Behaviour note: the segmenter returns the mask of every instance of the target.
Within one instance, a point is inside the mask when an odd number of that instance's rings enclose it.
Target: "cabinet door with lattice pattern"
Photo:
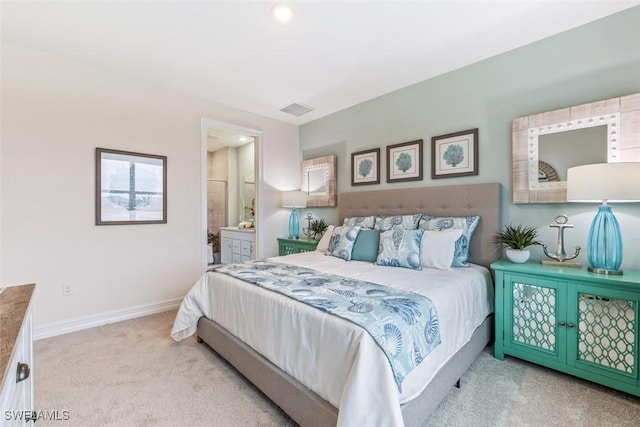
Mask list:
[[[565,331],[559,328],[558,324],[565,316],[564,296],[566,289],[565,283],[527,276],[510,275],[508,282],[510,289],[505,291],[510,300],[508,306],[510,311],[506,317],[505,333],[508,345],[518,352],[536,358],[541,357],[549,361],[557,361],[564,360],[565,354],[564,335]]]
[[[568,315],[576,319],[575,331],[568,331],[568,363],[578,368],[597,373],[607,372],[620,375],[622,379],[629,378],[634,382],[638,377],[638,294],[636,293],[590,286],[585,284],[577,284],[574,292],[569,299],[569,311],[576,312]]]

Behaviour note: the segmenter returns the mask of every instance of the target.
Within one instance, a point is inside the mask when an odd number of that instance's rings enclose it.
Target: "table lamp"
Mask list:
[[[640,202],[640,163],[620,162],[622,163],[607,163],[586,165],[569,168],[567,176],[567,202],[596,202],[601,204],[595,217],[590,227],[587,245],[587,254],[589,262],[588,270],[600,274],[618,275],[623,273],[620,269],[623,254],[622,237],[619,224],[611,209],[610,202]]]
[[[282,207],[292,209],[289,220],[289,238],[296,239],[300,238],[300,223],[297,208],[306,208],[307,193],[303,191],[287,191],[282,193]]]

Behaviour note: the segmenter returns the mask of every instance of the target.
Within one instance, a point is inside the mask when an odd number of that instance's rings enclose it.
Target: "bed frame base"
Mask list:
[[[301,426],[328,427],[337,425],[338,410],[326,401],[274,365],[261,355],[212,320],[203,317],[198,322],[197,335],[198,341],[205,343],[226,360]],[[489,316],[475,331],[470,341],[447,362],[420,395],[402,406],[403,419],[406,427],[420,426],[427,420],[454,385],[459,386],[459,380],[463,374],[475,360],[491,339],[493,328],[493,316]]]

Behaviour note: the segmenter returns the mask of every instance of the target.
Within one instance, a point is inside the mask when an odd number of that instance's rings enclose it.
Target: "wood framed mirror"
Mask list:
[[[516,118],[512,124],[512,203],[517,204],[540,203],[566,203],[566,172],[569,167],[585,164],[612,162],[640,162],[640,93],[629,95]],[[550,168],[557,174],[557,180],[549,180],[548,176]]]
[[[337,206],[336,178],[337,170],[337,163],[335,155],[330,155],[313,159],[303,160],[301,166],[302,181],[301,190],[307,192],[307,206],[313,207],[330,206]]]

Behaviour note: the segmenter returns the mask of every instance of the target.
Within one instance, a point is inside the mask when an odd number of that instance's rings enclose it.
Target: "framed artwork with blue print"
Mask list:
[[[360,185],[379,184],[380,182],[380,148],[373,149],[351,153],[351,182],[352,186]]]
[[[423,153],[422,148],[423,144],[423,140],[417,140],[408,142],[397,144],[387,146],[387,183],[396,182],[423,180]]]
[[[478,128],[432,137],[432,158],[431,179],[478,175]]]

